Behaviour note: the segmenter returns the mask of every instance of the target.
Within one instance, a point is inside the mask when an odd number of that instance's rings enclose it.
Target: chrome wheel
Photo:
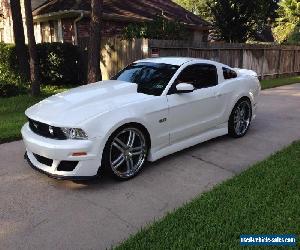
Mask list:
[[[250,105],[252,105],[247,101],[243,101],[239,103],[234,112],[234,129],[237,136],[241,136],[245,134],[247,131],[249,127],[251,120],[251,109]]]
[[[147,152],[147,148],[146,141],[145,137],[141,131],[135,128],[126,128],[116,135],[113,139],[110,148],[109,156],[110,165],[111,169],[116,176],[120,178],[127,179],[132,177],[136,175],[143,165],[146,160]]]

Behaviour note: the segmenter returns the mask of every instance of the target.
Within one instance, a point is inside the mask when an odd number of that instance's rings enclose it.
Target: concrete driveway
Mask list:
[[[263,159],[294,141],[300,139],[300,83],[275,89],[263,91],[260,101],[258,116],[252,125],[248,135],[241,139],[233,139],[226,136],[202,144],[165,158],[155,163],[148,165],[138,177],[128,182],[117,182],[107,177],[97,181],[82,183],[77,183],[66,181],[56,181],[32,170],[23,160],[24,149],[21,141],[0,145],[0,249],[102,249],[114,246],[152,221],[159,218],[217,184],[248,168],[252,164]]]

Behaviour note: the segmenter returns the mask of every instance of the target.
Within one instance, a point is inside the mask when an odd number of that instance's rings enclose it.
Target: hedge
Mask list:
[[[21,85],[17,85],[3,82],[0,81],[0,96],[1,98],[17,96],[22,94],[26,94],[27,92],[27,88]]]
[[[37,50],[40,63],[41,79],[42,82],[49,85],[66,85],[70,84],[75,85],[81,83],[85,72],[82,71],[81,53],[78,47],[68,43],[43,43],[37,45]]]
[[[8,44],[0,43],[0,84],[3,85],[8,83],[19,84],[22,82],[17,65],[17,60],[16,55],[15,46],[11,44]]]
[[[78,47],[67,43],[42,43],[37,45],[37,51],[39,59],[41,82],[45,85],[66,85],[73,84],[71,85],[81,84],[83,81],[85,73],[82,66],[81,54]],[[18,67],[15,46],[11,44],[0,43],[0,84],[3,82],[15,84],[19,84],[24,83],[24,79],[21,79]]]

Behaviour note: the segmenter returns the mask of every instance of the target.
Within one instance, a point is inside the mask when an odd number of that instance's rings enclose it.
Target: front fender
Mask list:
[[[229,108],[228,112],[229,114],[228,113],[228,118],[230,117],[231,113],[235,106],[238,102],[241,99],[245,97],[249,98],[253,110],[255,107],[256,102],[254,96],[252,92],[242,92],[237,94],[236,94],[233,99]]]
[[[106,141],[110,137],[112,133],[122,126],[129,123],[136,123],[140,124],[146,128],[148,129],[147,123],[146,122],[143,118],[139,118],[137,114],[135,114],[131,111],[127,110],[117,110],[119,111],[106,112],[108,113],[98,115],[98,116],[85,122],[82,126],[85,131],[87,131],[89,137],[93,138],[98,137],[99,137]]]

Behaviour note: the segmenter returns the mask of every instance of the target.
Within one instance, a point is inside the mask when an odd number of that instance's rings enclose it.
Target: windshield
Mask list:
[[[162,94],[171,79],[179,67],[174,65],[153,63],[142,63],[135,63],[130,65],[121,71],[115,76],[111,80],[117,80],[135,83],[138,84],[138,92],[150,95],[154,95],[158,96]]]

